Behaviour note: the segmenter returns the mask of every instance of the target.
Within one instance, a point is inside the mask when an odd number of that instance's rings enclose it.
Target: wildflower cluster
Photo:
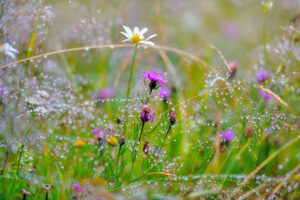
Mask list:
[[[218,22],[218,41],[212,41],[216,46],[203,46],[203,35],[197,33],[197,11],[204,6],[196,6],[188,10],[190,4],[185,2],[168,8],[168,2],[155,2],[156,27],[163,45],[157,45],[156,34],[148,34],[148,28],[118,26],[123,20],[132,23],[132,19],[145,19],[136,17],[145,11],[131,12],[131,8],[146,4],[142,1],[137,3],[122,2],[119,7],[116,1],[112,5],[117,8],[127,8],[118,15],[125,19],[111,19],[105,16],[106,11],[111,16],[111,7],[98,4],[84,15],[68,20],[68,12],[81,12],[88,9],[75,2],[60,2],[62,6],[52,8],[45,0],[29,0],[21,4],[16,1],[3,1],[1,14],[0,81],[0,199],[137,199],[258,199],[296,199],[300,196],[299,187],[299,169],[298,105],[297,96],[299,85],[297,69],[300,58],[298,44],[300,15],[294,16],[285,27],[280,22],[281,38],[270,33],[268,19],[282,7],[290,12],[293,1],[284,3],[277,1],[271,13],[273,1],[259,1],[263,18],[262,23],[255,23],[245,29],[240,20],[234,20],[236,9],[231,9],[231,20],[225,19],[222,11],[222,21]],[[179,10],[182,17],[174,23],[160,24],[174,20],[167,15],[173,12],[177,15]],[[239,48],[245,44],[249,51],[255,41],[260,42],[250,54]],[[60,26],[58,13],[65,14],[67,25]],[[245,5],[242,1],[226,1],[226,6]],[[236,44],[241,40],[246,40],[241,45],[221,46],[227,42]],[[206,9],[216,4],[208,1]],[[113,42],[124,36],[121,44]],[[210,33],[211,29],[205,29],[205,33]],[[147,1],[146,9],[152,3]],[[169,28],[176,23],[176,29]],[[254,32],[248,28],[255,27]],[[47,26],[50,21],[53,27]],[[50,30],[57,31],[53,35]],[[154,21],[149,18],[147,23]],[[247,37],[242,36],[247,31]]]

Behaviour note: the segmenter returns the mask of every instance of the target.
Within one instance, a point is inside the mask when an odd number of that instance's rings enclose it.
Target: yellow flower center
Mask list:
[[[110,145],[113,146],[113,147],[117,145],[118,141],[115,137],[109,137],[111,138],[106,138],[106,142]]]
[[[141,39],[139,35],[134,35],[130,38],[131,42],[135,43],[139,43],[139,42],[144,40],[142,37]]]

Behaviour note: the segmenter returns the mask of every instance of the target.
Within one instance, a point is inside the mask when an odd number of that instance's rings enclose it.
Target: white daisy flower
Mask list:
[[[19,51],[17,49],[13,48],[10,44],[6,43],[5,42],[2,46],[0,43],[0,51],[1,53],[4,52],[4,54],[10,56],[12,58],[16,58],[16,55],[14,55],[19,53]]]
[[[138,27],[134,27],[133,31],[128,27],[127,26],[123,26],[125,32],[120,32],[128,39],[126,39],[121,42],[131,42],[137,44],[143,44],[150,45],[154,45],[154,43],[150,41],[149,40],[156,36],[158,35],[156,34],[154,34],[150,36],[145,39],[143,34],[147,32],[148,30],[148,28],[144,28],[141,30],[140,31]]]

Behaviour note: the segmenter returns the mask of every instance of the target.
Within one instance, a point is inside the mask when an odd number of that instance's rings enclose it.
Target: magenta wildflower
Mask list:
[[[5,88],[0,88],[0,105],[6,102],[5,101],[5,99],[4,101],[6,90],[5,92]]]
[[[263,69],[262,69],[258,71],[257,70],[256,76],[256,80],[261,83],[265,82],[267,80],[268,76],[267,72]]]
[[[267,101],[273,100],[274,98],[272,95],[264,91],[259,89],[258,91],[260,96],[262,97]]]
[[[147,123],[145,122],[150,121],[153,123],[155,118],[155,114],[154,110],[150,109],[152,108],[148,106],[143,106],[140,117],[143,123]]]
[[[77,192],[81,192],[83,190],[81,186],[78,184],[73,184],[73,189]]]
[[[225,142],[229,142],[233,140],[234,138],[234,134],[233,130],[229,129],[226,130],[222,132],[220,138],[221,136],[221,140],[222,138]]]
[[[171,92],[169,88],[165,87],[161,87],[159,94],[160,97],[164,99],[166,99],[170,96]]]
[[[239,65],[238,61],[236,59],[235,61],[228,63],[228,65],[230,69],[230,71],[236,71],[238,69]]]
[[[163,77],[163,73],[160,73],[156,71],[158,70],[151,69],[151,71],[150,72],[144,71],[142,74],[142,78],[150,80],[149,86],[150,90],[150,95],[152,91],[152,90],[156,88],[157,84],[158,83],[162,88],[162,84],[167,84],[168,82],[168,80],[167,79]]]
[[[234,77],[239,66],[239,64],[237,60],[234,61],[229,63],[228,62],[228,66],[230,74],[229,78],[233,78]]]
[[[115,94],[115,90],[112,88],[104,88],[100,91],[99,98],[100,99],[104,99],[113,97]]]
[[[103,129],[99,128],[97,129],[95,129],[90,132],[94,135],[95,139],[96,139],[100,142],[103,143],[106,141],[104,139],[105,135],[105,131]]]
[[[239,25],[233,21],[226,21],[222,26],[222,31],[224,36],[229,39],[234,39],[232,40],[239,38],[241,35],[241,31]]]
[[[0,96],[3,96],[5,92],[5,89],[4,88],[0,88]]]

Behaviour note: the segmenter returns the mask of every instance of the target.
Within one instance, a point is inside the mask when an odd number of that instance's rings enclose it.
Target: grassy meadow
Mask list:
[[[0,200],[54,200],[172,199],[300,199],[300,30],[300,2],[296,0],[212,0],[208,1],[140,0],[5,0],[0,3]]]

